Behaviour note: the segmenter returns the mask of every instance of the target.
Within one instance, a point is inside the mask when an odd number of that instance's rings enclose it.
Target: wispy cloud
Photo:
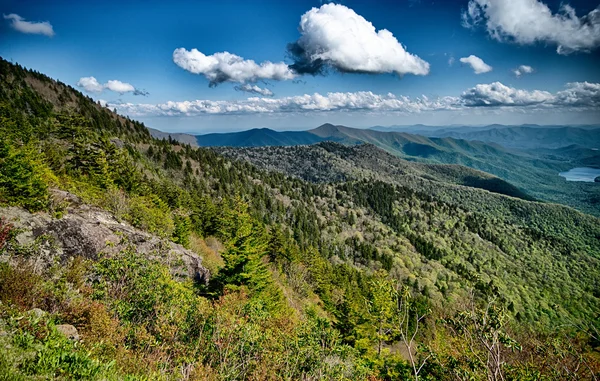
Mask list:
[[[134,95],[140,95],[145,96],[149,94],[149,93],[143,90],[137,89],[132,85],[128,83],[122,82],[118,80],[110,80],[103,84],[99,83],[95,77],[91,76],[89,77],[81,77],[77,83],[77,86],[83,89],[87,92],[92,93],[99,93],[105,90],[113,91],[120,94],[131,93]]]
[[[547,5],[537,0],[470,0],[466,11],[462,13],[463,26],[471,28],[483,24],[488,33],[496,40],[514,42],[520,44],[531,44],[537,42],[543,42],[557,45],[557,52],[562,55],[580,51],[587,52],[600,46],[600,6],[593,10],[583,17],[578,17],[574,8],[568,4],[562,3],[559,13],[552,13]]]
[[[28,34],[38,34],[45,35],[52,38],[55,34],[53,27],[48,21],[40,22],[33,22],[27,21],[22,17],[17,14],[12,13],[7,15],[3,14],[3,18],[11,21],[10,24],[12,28],[20,32]]]
[[[249,93],[266,96],[273,96],[274,94],[272,91],[266,88],[262,88],[256,85],[246,84],[242,85],[233,87],[237,91],[239,91]]]

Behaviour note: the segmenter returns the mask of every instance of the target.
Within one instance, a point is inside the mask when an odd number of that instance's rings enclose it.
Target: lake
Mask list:
[[[568,171],[559,173],[559,175],[563,177],[568,181],[577,181],[590,182],[594,182],[596,177],[600,176],[600,169],[588,167],[578,167],[572,169]]]

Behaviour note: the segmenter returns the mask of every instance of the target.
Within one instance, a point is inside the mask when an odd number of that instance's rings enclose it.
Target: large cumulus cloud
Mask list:
[[[600,6],[586,15],[578,17],[574,8],[567,4],[562,4],[558,13],[553,13],[544,2],[536,0],[470,0],[467,9],[463,14],[463,26],[471,27],[483,24],[490,35],[500,41],[510,41],[520,44],[531,44],[537,42],[551,43],[557,46],[557,53],[564,54],[580,51],[586,52],[600,46]]]
[[[302,16],[299,27],[301,36],[296,42],[289,45],[288,49],[295,61],[291,68],[300,73],[317,74],[327,67],[332,67],[342,72],[375,73],[387,73],[425,75],[429,73],[429,64],[417,56],[408,52],[392,33],[386,29],[376,30],[372,23],[368,21],[351,9],[343,5],[327,3],[318,8],[313,8]]]

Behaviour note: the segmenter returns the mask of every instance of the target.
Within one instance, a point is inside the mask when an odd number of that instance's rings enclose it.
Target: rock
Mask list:
[[[600,183],[600,176],[599,176],[594,179],[594,180],[596,183]]]
[[[81,201],[79,197],[69,192],[61,190],[54,188],[49,189],[49,190],[55,204],[62,204],[66,203],[72,205],[80,205]]]
[[[117,138],[111,138],[110,140],[116,147],[120,149],[124,147],[124,142]]]
[[[66,337],[70,340],[77,341],[79,341],[80,338],[77,330],[73,325],[67,324],[61,324],[63,325],[58,325],[55,327],[59,333],[63,334]]]
[[[47,312],[39,308],[34,308],[28,311],[27,310],[27,315],[32,316],[37,319],[39,319],[43,317],[43,316],[47,314]]]
[[[182,246],[160,238],[121,222],[112,214],[99,208],[74,204],[62,219],[52,218],[44,213],[32,214],[23,209],[14,207],[0,208],[0,216],[4,216],[9,222],[22,231],[16,238],[19,245],[30,245],[38,239],[45,242],[38,247],[39,255],[32,255],[36,269],[46,269],[58,262],[65,263],[78,255],[95,261],[102,254],[112,256],[131,246],[139,253],[160,261],[169,265],[173,274],[179,278],[190,278],[202,283],[207,283],[210,276],[209,271],[202,264],[202,257]],[[10,255],[0,260],[10,260]]]

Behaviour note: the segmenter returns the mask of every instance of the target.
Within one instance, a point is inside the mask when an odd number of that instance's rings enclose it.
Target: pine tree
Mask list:
[[[277,287],[267,266],[266,257],[268,250],[266,232],[264,228],[254,221],[248,212],[248,205],[238,197],[233,201],[233,205],[225,208],[223,212],[220,233],[224,240],[226,250],[222,255],[225,265],[211,281],[210,289],[219,296],[227,289],[235,290],[240,286],[246,286],[255,298],[259,299],[268,309],[280,307],[282,297],[281,292]]]

